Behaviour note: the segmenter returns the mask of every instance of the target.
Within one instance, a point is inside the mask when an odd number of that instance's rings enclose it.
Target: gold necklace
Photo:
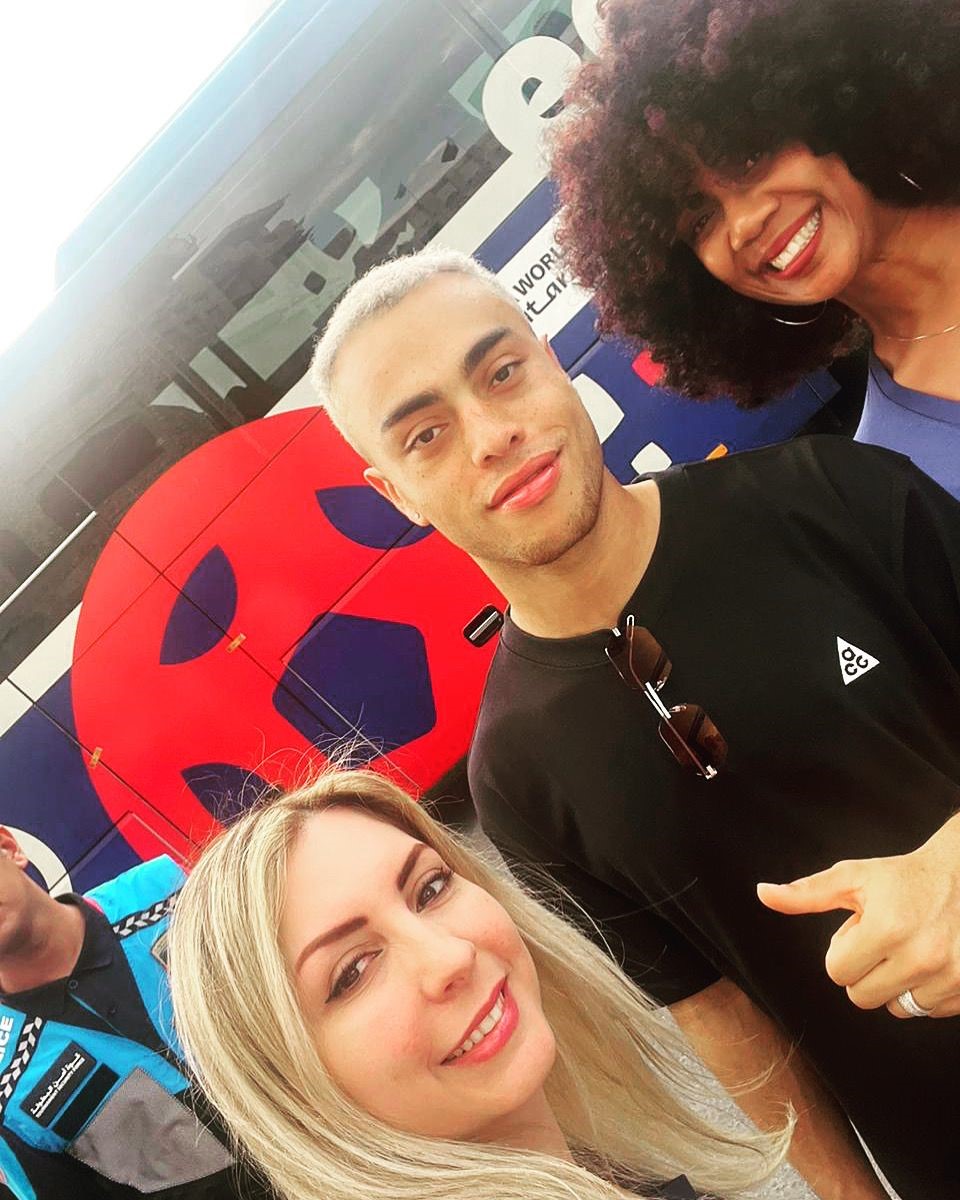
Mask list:
[[[960,329],[960,322],[959,322],[937,332],[909,337],[905,337],[896,335],[879,334],[879,337],[888,340],[894,340],[902,342],[918,342],[941,336],[955,331]]]

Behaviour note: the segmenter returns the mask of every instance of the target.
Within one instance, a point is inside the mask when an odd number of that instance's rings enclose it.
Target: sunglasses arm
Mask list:
[[[672,720],[672,715],[669,709],[665,706],[653,684],[647,681],[642,688],[647,698],[661,718],[669,722]]]

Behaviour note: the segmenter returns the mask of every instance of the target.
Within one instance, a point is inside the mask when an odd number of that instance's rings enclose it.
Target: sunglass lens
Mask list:
[[[702,768],[712,768],[716,773],[723,765],[727,756],[727,743],[712,720],[699,705],[684,704],[671,708],[671,721],[662,720],[660,724],[660,736],[681,764],[702,773]]]
[[[633,625],[627,629],[628,660],[631,673],[640,687],[650,682],[658,691],[669,677],[672,665],[660,644],[646,628]]]

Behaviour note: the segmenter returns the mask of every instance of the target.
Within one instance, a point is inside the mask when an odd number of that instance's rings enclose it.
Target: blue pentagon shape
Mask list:
[[[254,772],[242,769],[232,764],[218,763],[197,764],[184,769],[181,773],[187,785],[206,810],[216,819],[222,823],[228,822],[266,794],[276,794],[280,791]]]
[[[33,703],[0,739],[0,787],[3,797],[0,822],[31,833],[45,843],[71,873],[72,890],[81,890],[134,866],[140,859],[122,837],[112,838],[107,844],[110,850],[97,859],[96,870],[103,872],[93,879],[85,868],[75,875],[74,870],[99,840],[106,838],[113,823],[97,795],[76,736],[71,696],[71,671],[66,672],[42,697],[43,708]],[[45,889],[59,881],[45,880],[32,864],[27,869],[28,876]]]
[[[179,664],[197,658],[213,649],[217,645],[232,622],[236,609],[238,592],[235,573],[225,552],[218,546],[213,546],[195,567],[173,605],[164,631],[159,661],[163,665]]]
[[[424,528],[410,523],[408,519],[369,486],[341,486],[316,491],[316,498],[325,516],[337,531],[354,542],[370,548],[385,549],[410,546],[422,540],[433,531],[431,527]]]
[[[428,733],[437,722],[424,639],[419,630],[407,624],[331,613],[317,621],[296,649],[274,695],[274,707],[308,739],[315,725],[304,711],[324,702],[323,722],[348,744],[352,761],[365,760],[390,751]],[[363,746],[349,745],[359,733],[369,744],[365,755]]]

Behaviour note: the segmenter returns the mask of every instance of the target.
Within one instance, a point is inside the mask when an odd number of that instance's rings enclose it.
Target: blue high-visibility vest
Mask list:
[[[200,1123],[192,1110],[179,1098],[190,1086],[181,1068],[182,1052],[174,1031],[168,982],[157,945],[167,929],[174,900],[185,879],[182,869],[165,856],[140,865],[88,893],[86,898],[102,911],[111,927],[165,1053],[124,1036],[121,1029],[111,1032],[36,1015],[0,1001],[0,1169],[17,1200],[46,1200],[37,1176],[37,1161],[64,1154],[85,1164],[104,1179],[139,1192],[188,1197],[230,1194],[224,1185],[210,1191],[204,1182],[231,1168],[233,1159],[226,1147]],[[40,1154],[16,1155],[17,1140]],[[3,1142],[4,1130],[15,1136]]]

